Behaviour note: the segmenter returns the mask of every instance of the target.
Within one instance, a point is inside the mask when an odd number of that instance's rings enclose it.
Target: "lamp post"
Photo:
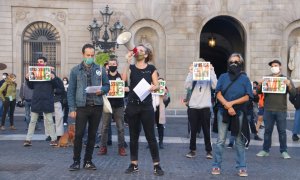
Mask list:
[[[99,47],[101,49],[105,52],[107,52],[112,48],[118,47],[116,41],[117,38],[120,33],[124,30],[124,26],[121,24],[119,20],[115,23],[114,23],[113,27],[109,28],[109,29],[111,33],[111,40],[108,33],[108,27],[110,20],[110,18],[113,13],[114,12],[109,10],[109,6],[107,5],[104,12],[100,10],[103,20],[103,23],[100,27],[95,17],[91,25],[88,26],[88,29],[90,32],[91,39],[95,47]],[[104,32],[101,40],[100,37],[100,33],[101,29],[104,25]],[[110,38],[110,42],[109,40]]]

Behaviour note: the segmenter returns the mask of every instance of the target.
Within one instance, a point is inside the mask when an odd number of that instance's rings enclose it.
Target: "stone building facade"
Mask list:
[[[8,66],[5,72],[12,72],[17,74],[18,84],[22,82],[25,73],[24,66],[29,65],[34,56],[26,54],[32,48],[30,43],[41,42],[40,51],[35,56],[46,54],[51,58],[59,76],[68,76],[70,68],[81,61],[81,49],[84,43],[90,42],[90,35],[87,27],[95,16],[100,24],[102,20],[99,10],[104,9],[107,4],[114,13],[111,17],[110,25],[119,20],[133,35],[132,41],[136,44],[143,42],[149,44],[153,49],[155,59],[154,63],[158,69],[160,75],[166,79],[168,88],[170,89],[172,101],[170,107],[176,113],[176,109],[184,109],[184,106],[180,104],[180,100],[185,94],[183,83],[187,74],[189,65],[194,61],[198,60],[201,56],[213,63],[219,74],[226,69],[226,62],[228,54],[237,51],[243,54],[246,62],[245,69],[251,80],[260,80],[264,75],[271,74],[267,63],[275,58],[280,59],[283,64],[283,72],[289,76],[290,72],[287,67],[290,47],[295,43],[296,37],[300,35],[300,1],[296,0],[160,0],[124,0],[120,1],[112,0],[0,0],[0,61]],[[121,69],[125,61],[124,55],[127,51],[123,45],[115,51],[119,58]],[[208,49],[206,41],[211,36],[215,36],[217,46],[213,49]],[[37,28],[42,29],[34,40],[33,34]],[[47,42],[54,43],[48,46],[43,43]]]

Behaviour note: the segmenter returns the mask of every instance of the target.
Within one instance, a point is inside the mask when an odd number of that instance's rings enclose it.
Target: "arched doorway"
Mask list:
[[[206,60],[211,62],[215,69],[217,76],[227,71],[227,60],[230,54],[234,52],[241,53],[245,59],[245,54],[246,40],[244,28],[242,26],[235,18],[228,16],[217,16],[206,23],[203,28],[201,32],[200,39],[200,58],[204,58]],[[208,41],[212,38],[215,40],[215,46],[209,45]]]
[[[60,61],[61,54],[60,37],[59,33],[55,27],[51,24],[47,22],[39,21],[29,24],[25,29],[23,33],[22,40],[22,50],[23,70],[22,74],[25,75],[28,71],[28,66],[35,66],[37,58],[43,56],[48,59],[47,65],[54,67],[57,75],[60,76],[61,64],[61,59]]]

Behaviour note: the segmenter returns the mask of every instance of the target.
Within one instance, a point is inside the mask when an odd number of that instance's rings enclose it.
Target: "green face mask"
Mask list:
[[[136,55],[136,60],[139,61],[143,60],[144,59],[144,55],[146,54],[142,53],[138,53],[137,57]]]
[[[94,58],[83,58],[83,61],[86,63],[84,64],[90,65],[94,62]]]

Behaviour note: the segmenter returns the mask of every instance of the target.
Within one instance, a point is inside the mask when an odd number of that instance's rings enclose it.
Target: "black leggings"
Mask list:
[[[13,116],[14,114],[16,102],[16,99],[15,99],[12,101],[9,100],[9,98],[5,98],[5,101],[3,103],[3,107],[2,120],[1,125],[3,126],[5,125],[5,121],[7,113],[9,110],[9,115],[10,125],[13,126],[14,126],[14,116]]]
[[[126,108],[126,113],[128,120],[129,129],[130,137],[130,149],[131,161],[137,161],[138,159],[138,141],[141,129],[141,124],[143,127],[144,131],[149,147],[153,162],[158,162],[160,161],[158,148],[154,130],[154,110],[152,104],[131,104],[129,103]]]
[[[159,106],[156,107],[155,116],[155,122],[158,129],[163,128],[164,128],[164,124],[160,124],[159,122],[159,118],[160,114]]]

